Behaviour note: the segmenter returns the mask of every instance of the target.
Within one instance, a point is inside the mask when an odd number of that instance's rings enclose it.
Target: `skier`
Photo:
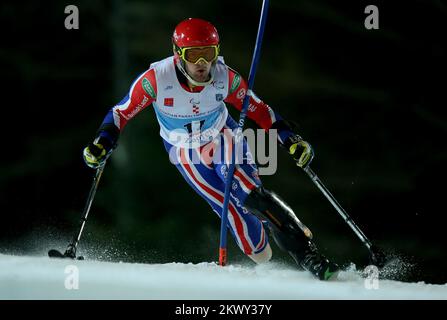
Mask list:
[[[210,204],[212,208],[220,217],[224,200],[225,180],[229,162],[229,155],[235,147],[232,137],[237,124],[229,114],[226,105],[231,104],[240,111],[248,88],[245,80],[235,71],[225,64],[223,57],[219,56],[220,44],[218,32],[212,24],[202,19],[190,18],[177,24],[172,37],[174,55],[153,64],[134,81],[128,93],[122,101],[110,109],[100,127],[94,140],[83,151],[84,160],[89,167],[97,168],[117,146],[119,136],[127,122],[152,103],[160,128],[160,134],[171,160],[191,187]],[[313,243],[311,231],[300,222],[290,207],[277,195],[263,186],[254,163],[245,139],[243,145],[244,161],[236,164],[228,212],[228,226],[238,245],[245,254],[258,264],[271,260],[272,252],[265,226],[270,230],[278,246],[289,253],[300,267],[309,271],[319,279],[326,280],[336,277],[339,267],[321,254]],[[250,107],[246,115],[265,130],[277,129],[279,142],[292,156],[298,166],[304,168],[311,162],[314,154],[311,145],[294,132],[293,126],[252,93],[250,97]]]

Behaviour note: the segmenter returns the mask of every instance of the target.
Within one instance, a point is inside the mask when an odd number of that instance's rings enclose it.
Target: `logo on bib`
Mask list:
[[[195,105],[193,107],[193,113],[195,114],[199,114],[200,113],[199,106]]]
[[[223,95],[219,93],[215,95],[216,99],[216,101],[222,101],[223,99]]]
[[[165,98],[164,101],[164,106],[168,107],[172,107],[174,103],[174,98]]]
[[[199,114],[200,112],[199,108],[200,100],[196,100],[195,98],[191,98],[189,102],[190,102],[191,105],[192,103],[192,110],[194,114]]]
[[[220,89],[224,89],[225,86],[224,85],[223,81],[213,81],[212,84],[215,88]]]

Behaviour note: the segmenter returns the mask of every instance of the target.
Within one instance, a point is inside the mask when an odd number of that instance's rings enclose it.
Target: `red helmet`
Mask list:
[[[176,27],[173,34],[172,38],[173,44],[181,48],[184,47],[202,46],[219,45],[219,36],[217,31],[215,27],[209,22],[201,19],[195,18],[189,18],[179,23]]]

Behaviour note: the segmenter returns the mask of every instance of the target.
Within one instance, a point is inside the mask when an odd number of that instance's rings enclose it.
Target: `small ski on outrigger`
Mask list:
[[[58,250],[54,249],[49,250],[48,252],[48,256],[51,258],[67,258],[79,260],[84,260],[84,257],[82,256],[76,257],[76,249],[71,242],[64,253],[63,253]]]
[[[85,206],[83,212],[82,216],[79,230],[73,238],[72,242],[68,246],[64,253],[56,249],[52,249],[48,251],[48,256],[51,258],[67,258],[71,259],[84,260],[83,256],[76,257],[77,246],[78,246],[83,230],[85,226],[90,209],[101,177],[105,167],[106,161],[104,161],[96,170],[96,171]]]

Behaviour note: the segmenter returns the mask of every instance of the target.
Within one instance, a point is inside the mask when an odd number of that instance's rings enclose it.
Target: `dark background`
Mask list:
[[[374,243],[401,258],[393,277],[404,281],[447,282],[445,195],[446,134],[447,124],[444,111],[447,3],[438,0],[349,2],[319,0],[305,1],[272,0],[255,85],[255,92],[284,117],[299,123],[299,133],[314,146],[316,154],[312,167],[354,220]],[[0,53],[2,126],[2,151],[0,174],[0,254],[43,254],[53,246],[63,251],[77,227],[94,172],[83,164],[82,149],[92,139],[108,109],[121,100],[135,77],[149,67],[150,63],[171,55],[171,34],[177,23],[188,17],[201,17],[214,23],[222,39],[221,51],[228,64],[247,78],[257,30],[261,1],[85,1],[1,2],[2,39]],[[220,221],[203,200],[193,192],[168,160],[160,138],[154,113],[150,107],[129,123],[122,135],[119,146],[107,166],[78,252],[91,258],[151,263],[217,261]],[[322,251],[341,264],[352,262],[363,268],[368,262],[368,252],[309,179],[299,171],[286,153],[279,149],[277,174],[263,177],[264,185],[281,195],[311,229]],[[66,30],[64,7],[71,4],[78,6],[80,13],[80,30]],[[379,30],[365,30],[365,8],[369,3],[379,7]],[[250,264],[229,239],[230,262]],[[273,244],[275,261],[293,263]]]

